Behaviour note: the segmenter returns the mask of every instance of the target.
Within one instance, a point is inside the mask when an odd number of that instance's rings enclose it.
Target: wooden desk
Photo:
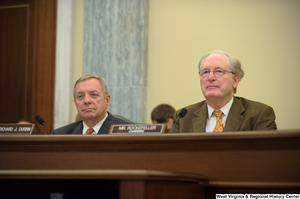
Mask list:
[[[201,174],[209,179],[209,183],[206,187],[206,197],[214,198],[214,193],[245,193],[249,192],[288,193],[300,192],[300,130],[283,131],[239,132],[214,134],[194,133],[147,135],[32,135],[22,136],[4,135],[0,136],[0,170],[93,170],[97,169],[130,170],[153,170]]]
[[[134,170],[20,170],[16,170],[0,171],[0,172],[0,192],[1,198],[51,198],[54,194],[58,194],[64,198],[87,198],[91,199],[93,198],[144,199],[174,199],[179,198],[204,199],[204,186],[209,181],[202,176],[197,174],[191,174],[156,171]],[[15,186],[15,189],[10,188]]]

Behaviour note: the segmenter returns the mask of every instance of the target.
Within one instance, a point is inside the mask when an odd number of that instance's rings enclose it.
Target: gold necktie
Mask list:
[[[214,111],[213,114],[214,115],[216,116],[217,121],[214,129],[213,132],[223,132],[224,128],[223,127],[222,120],[222,116],[223,112],[219,110],[220,111]]]
[[[89,128],[86,133],[87,134],[92,134],[94,132],[93,128]]]

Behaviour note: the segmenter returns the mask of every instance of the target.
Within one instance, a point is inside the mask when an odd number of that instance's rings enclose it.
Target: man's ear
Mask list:
[[[240,80],[240,75],[236,74],[235,74],[233,78],[234,80],[233,88],[235,88],[233,89],[237,88],[238,85]]]
[[[108,94],[105,99],[106,103],[106,109],[110,103],[111,98],[112,97]]]

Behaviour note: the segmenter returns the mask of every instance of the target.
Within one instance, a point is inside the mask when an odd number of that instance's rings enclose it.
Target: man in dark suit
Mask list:
[[[78,113],[82,120],[73,123],[57,129],[50,134],[108,134],[111,124],[126,124],[131,123],[130,121],[115,117],[106,110],[110,102],[110,97],[105,80],[103,78],[96,75],[85,75],[76,81],[73,92],[74,100]]]
[[[200,82],[202,92],[206,100],[186,107],[187,113],[184,117],[179,120],[175,128],[174,132],[208,132],[241,131],[264,130],[276,130],[275,115],[274,111],[271,107],[261,103],[234,96],[236,92],[239,81],[243,78],[244,73],[238,60],[222,51],[217,50],[209,53],[201,59],[198,68],[199,68]],[[178,117],[180,110],[178,110],[174,115],[174,122]]]

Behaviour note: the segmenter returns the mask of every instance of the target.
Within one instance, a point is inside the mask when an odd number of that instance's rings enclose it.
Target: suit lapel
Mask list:
[[[238,99],[234,97],[234,100],[227,119],[224,131],[228,131],[226,132],[233,131],[238,131],[240,127],[243,120],[243,116],[242,114],[245,110],[242,104],[239,99]]]
[[[208,110],[207,109],[207,104],[206,102],[194,113],[195,115],[195,116],[192,120],[194,132],[205,132],[206,125],[207,121]]]
[[[97,134],[108,134],[111,124],[114,124],[115,123],[115,119],[114,116],[112,116],[108,111],[108,115],[106,119],[99,130]]]
[[[81,121],[74,129],[72,132],[72,134],[82,134],[83,128],[83,121]]]

